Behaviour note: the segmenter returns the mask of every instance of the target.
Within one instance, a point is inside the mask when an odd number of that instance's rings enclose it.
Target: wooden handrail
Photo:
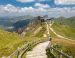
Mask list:
[[[58,50],[55,48],[51,46],[50,48],[49,48],[51,53],[53,54],[53,51],[56,51],[57,52],[64,57],[68,58],[72,58],[74,57],[70,56],[67,54],[63,52]],[[52,53],[51,51],[52,49]],[[61,56],[60,58],[62,58]],[[55,56],[55,55],[54,54],[54,56]],[[56,56],[56,58],[57,58],[57,57]]]
[[[23,54],[28,50],[28,45],[23,52],[18,56],[18,58],[22,58]]]
[[[16,54],[17,58],[22,58],[23,54],[27,52],[26,51],[30,48],[31,43],[27,43],[29,44],[26,44],[20,48],[18,47],[15,52],[14,52],[9,56],[4,58],[13,58],[14,54],[15,56]],[[32,46],[32,47],[38,44],[39,43],[47,41],[47,39],[42,39],[40,40],[33,42],[35,43],[31,42],[33,43]],[[22,52],[19,54],[19,53],[21,50]]]
[[[19,56],[18,55],[18,53],[22,50],[27,49],[25,48],[29,45],[27,44],[25,45],[21,48],[18,47],[15,52],[14,52],[9,56],[6,58],[11,58],[15,55]]]
[[[9,56],[6,58],[12,58],[13,55],[17,55],[18,53],[18,49]]]
[[[28,45],[24,51],[20,54],[18,58],[22,58],[23,54],[28,50],[30,46]],[[32,43],[32,47],[38,44],[39,43],[46,41],[47,41],[45,38],[44,40],[40,41],[42,40],[36,41],[34,43],[33,45]],[[30,43],[29,42],[29,44],[30,44]]]

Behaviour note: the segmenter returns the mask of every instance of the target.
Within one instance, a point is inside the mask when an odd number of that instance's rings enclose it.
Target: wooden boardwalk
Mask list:
[[[47,42],[41,43],[34,47],[32,51],[27,52],[26,57],[27,58],[47,58],[46,51],[46,47],[48,46],[49,42],[48,40]]]

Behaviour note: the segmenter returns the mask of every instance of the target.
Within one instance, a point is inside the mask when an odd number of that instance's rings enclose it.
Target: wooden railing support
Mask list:
[[[60,58],[62,58],[63,57],[60,53]],[[62,49],[61,52],[62,54]]]
[[[62,57],[69,58],[73,58],[73,57],[66,54],[61,51],[63,50],[60,51],[55,48],[52,46],[48,49],[50,49],[50,53],[51,53],[56,57],[54,58],[64,58]],[[54,52],[56,52],[60,55],[55,55]],[[58,57],[58,56],[59,56],[60,57]]]
[[[51,53],[53,53],[53,49],[51,49]],[[53,46],[54,45],[50,46],[53,47]]]
[[[19,47],[10,55],[8,57],[4,56],[1,57],[4,58],[14,58],[15,55],[16,57],[17,58],[22,58],[23,54],[27,52],[25,51],[28,51],[28,49],[32,49],[31,48],[39,43],[44,42],[49,40],[46,39],[42,39],[37,41],[32,42],[32,44],[30,43],[23,45],[21,48]]]

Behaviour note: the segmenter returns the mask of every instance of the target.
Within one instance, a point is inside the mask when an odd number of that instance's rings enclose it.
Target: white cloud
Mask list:
[[[36,0],[16,0],[16,1],[24,3],[27,2],[34,2]]]
[[[7,4],[7,5],[0,5],[0,16],[20,16],[20,15],[32,15],[32,14],[34,15],[34,14],[39,13],[39,14],[47,11],[46,10],[42,8],[33,8],[33,7],[23,7],[24,8],[16,7],[10,4]],[[39,13],[39,12],[41,12]]]
[[[55,0],[55,3],[58,4],[62,4],[66,5],[71,4],[75,4],[75,0]]]
[[[31,12],[35,9],[32,7],[23,7],[25,8],[20,8],[20,12],[26,12],[24,11],[28,12]]]
[[[36,3],[35,6],[36,7],[45,8],[49,8],[51,7],[47,4]]]
[[[12,17],[13,13],[14,13],[14,14],[18,12],[18,8],[17,8],[14,6],[10,4],[6,4],[8,5],[0,5],[0,16],[10,16],[11,15]]]
[[[16,1],[24,3],[29,2],[41,2],[50,1],[52,0],[16,0]]]
[[[50,0],[34,0],[39,2],[48,1],[52,1]]]
[[[75,16],[75,7],[73,8],[66,8],[68,7],[62,8],[57,8],[59,7],[55,8],[46,8],[40,7],[36,8],[30,7],[26,7],[20,8],[22,7],[16,7],[10,4],[6,4],[8,5],[0,5],[0,16],[4,16],[2,17],[6,16],[10,17],[8,16],[16,16],[29,15],[37,16],[38,15],[49,15],[51,17],[66,16],[66,17],[71,16]]]

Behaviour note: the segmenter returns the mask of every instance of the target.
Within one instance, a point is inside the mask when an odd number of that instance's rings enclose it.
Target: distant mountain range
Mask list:
[[[28,15],[26,16],[22,16],[11,18],[0,18],[0,28],[2,28],[6,30],[12,29],[13,28],[17,29],[21,27],[26,26],[29,22],[30,21],[35,17],[33,17]]]
[[[36,23],[33,24],[37,24],[36,19],[37,18],[32,16],[26,15],[28,16],[22,16],[11,18],[0,18],[0,28],[2,28],[9,31],[15,31],[19,29],[20,28],[25,28],[27,25],[27,23],[28,25],[30,21],[31,23],[31,21]],[[66,18],[64,17],[58,17],[60,18],[55,18],[55,22],[56,22],[63,25],[67,25],[75,28],[75,17]]]
[[[75,16],[73,17],[68,18],[62,17],[57,18],[56,17],[55,22],[59,23],[63,25],[67,25],[71,27],[75,28]]]
[[[25,19],[27,20],[21,20],[13,24],[13,28],[15,32],[16,31],[21,28],[22,28],[22,29],[27,27],[27,26],[31,20],[29,19]]]

